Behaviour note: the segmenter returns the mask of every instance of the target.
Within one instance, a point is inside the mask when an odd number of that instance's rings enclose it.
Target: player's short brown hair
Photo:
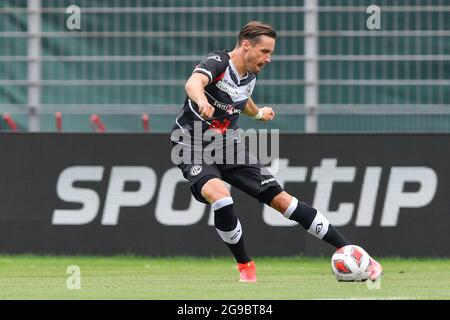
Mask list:
[[[251,21],[244,25],[241,29],[239,33],[237,45],[239,47],[244,39],[251,41],[252,45],[258,42],[260,36],[264,35],[276,39],[276,33],[272,26],[262,22],[258,21]]]

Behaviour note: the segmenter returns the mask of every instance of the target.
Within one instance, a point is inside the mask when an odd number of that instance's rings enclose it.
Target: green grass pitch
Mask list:
[[[381,282],[370,287],[365,283],[338,283],[332,274],[329,259],[300,257],[278,258],[255,258],[258,274],[258,283],[250,284],[238,283],[236,267],[231,258],[191,258],[187,257],[159,258],[124,256],[104,257],[11,255],[13,256],[0,256],[0,299],[118,299],[189,300],[200,299],[219,300],[316,299],[450,299],[450,259],[404,259],[390,258],[380,259],[385,271]],[[68,267],[73,265],[78,266],[80,271],[80,289],[75,289],[77,282],[73,274],[67,273]]]

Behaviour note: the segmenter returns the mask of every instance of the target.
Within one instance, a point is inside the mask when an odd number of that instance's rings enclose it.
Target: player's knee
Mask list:
[[[270,206],[281,213],[284,213],[289,207],[293,199],[293,197],[289,194],[287,192],[283,191],[272,199]]]
[[[203,186],[201,190],[202,195],[210,204],[214,203],[219,200],[226,197],[230,197],[230,193],[228,189],[225,185],[220,179],[216,178],[207,181]]]

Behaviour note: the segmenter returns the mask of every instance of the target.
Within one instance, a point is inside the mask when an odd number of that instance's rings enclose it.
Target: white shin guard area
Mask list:
[[[310,227],[307,231],[311,234],[321,239],[324,237],[328,230],[330,224],[326,217],[319,211],[317,209],[317,213]]]
[[[229,244],[236,244],[240,239],[242,235],[242,230],[241,225],[239,220],[237,220],[237,224],[234,230],[228,231],[222,231],[216,228],[216,229],[223,241]]]

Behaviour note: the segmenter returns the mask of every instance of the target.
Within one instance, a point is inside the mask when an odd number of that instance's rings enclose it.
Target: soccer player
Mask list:
[[[224,136],[224,145],[228,146],[240,140],[237,135],[228,135],[226,132],[238,129],[237,122],[241,113],[260,121],[270,121],[276,116],[271,106],[259,108],[250,97],[255,86],[257,74],[269,64],[275,47],[276,33],[270,25],[256,21],[251,21],[241,28],[236,46],[232,51],[215,51],[210,53],[194,69],[185,86],[187,96],[183,107],[174,124],[171,137],[173,147],[184,147],[183,152],[189,152],[178,165],[184,176],[190,183],[192,195],[199,201],[211,205],[214,212],[214,224],[217,231],[237,261],[240,282],[256,282],[256,267],[245,247],[242,227],[233,210],[233,199],[224,181],[277,210],[285,217],[297,222],[312,235],[338,248],[351,244],[328,221],[322,213],[283,190],[268,170],[245,148],[236,147],[231,149],[235,156],[244,156],[248,161],[243,164],[238,164],[234,161],[220,163],[205,159],[204,151],[209,141],[202,142],[200,146],[194,144],[196,128],[200,128],[201,134],[210,131],[218,132]],[[375,281],[382,273],[382,266],[371,257],[370,280]],[[228,161],[229,151],[224,147],[223,153]]]

